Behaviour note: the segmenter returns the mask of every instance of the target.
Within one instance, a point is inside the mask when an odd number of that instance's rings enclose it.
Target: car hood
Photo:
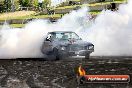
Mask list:
[[[91,43],[86,41],[80,40],[58,40],[54,41],[54,43],[55,45],[66,46],[70,44],[77,44],[82,46],[91,45],[93,44]]]

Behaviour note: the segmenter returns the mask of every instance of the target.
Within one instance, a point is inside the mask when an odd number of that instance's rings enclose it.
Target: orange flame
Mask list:
[[[86,74],[86,73],[84,69],[83,69],[81,65],[80,65],[78,69],[80,77],[81,76],[87,75]]]

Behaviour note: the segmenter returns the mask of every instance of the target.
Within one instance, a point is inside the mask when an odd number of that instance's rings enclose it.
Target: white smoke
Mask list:
[[[117,12],[113,12],[108,10],[106,11],[102,11],[102,13],[97,17],[92,25],[89,24],[91,23],[89,20],[90,15],[87,14],[88,10],[87,8],[83,8],[77,11],[73,11],[69,14],[67,14],[61,19],[56,23],[50,23],[46,20],[35,20],[31,22],[30,22],[23,28],[18,28],[2,29],[0,32],[1,35],[0,40],[0,58],[8,58],[35,57],[43,57],[43,55],[40,50],[42,44],[44,39],[44,36],[48,33],[46,32],[52,31],[69,30],[77,32],[84,40],[92,42],[95,46],[95,51],[92,55],[122,55],[120,56],[127,55],[131,55],[132,47],[132,35],[132,29],[131,31],[132,25],[131,27],[132,19],[132,13],[131,9],[132,3],[130,2],[126,5],[122,5],[120,6],[118,11]]]
[[[94,23],[89,30],[86,31],[87,33],[85,37],[86,39],[86,37],[95,44],[95,51],[94,55],[102,55],[107,56],[105,55],[127,56],[131,56],[132,54],[132,40],[132,24],[132,10],[131,12],[132,5],[132,1],[130,0],[126,6],[126,4],[122,5],[120,5],[119,10],[114,12],[108,10],[106,11],[102,11],[102,13],[96,18]]]
[[[25,28],[21,28],[19,29],[20,28],[15,29],[17,28],[9,29],[2,29],[1,32],[2,37],[1,35],[0,50],[0,58],[12,58],[29,57],[40,57],[42,55],[40,51],[41,44],[43,40],[44,34],[48,32],[46,31],[50,29],[47,28],[47,21],[39,20],[37,20],[27,24]]]
[[[23,28],[9,28],[7,24],[0,30],[1,37],[0,38],[0,58],[20,58],[39,57],[43,57],[43,55],[40,50],[42,44],[44,40],[45,35],[50,31],[61,30],[72,30],[73,28],[73,31],[79,27],[81,27],[78,24],[80,23],[78,18],[83,17],[84,14],[79,14],[75,16],[75,14],[82,12],[87,12],[86,9],[87,11],[86,7],[85,9],[81,9],[78,11],[74,11],[72,12],[68,15],[64,16],[64,18],[60,19],[58,22],[53,24],[46,20],[41,20],[41,19],[30,22]],[[69,20],[68,24],[66,21],[66,20]],[[70,18],[72,18],[72,19],[70,21]],[[77,24],[79,26],[76,26]],[[73,19],[72,17],[74,17]]]

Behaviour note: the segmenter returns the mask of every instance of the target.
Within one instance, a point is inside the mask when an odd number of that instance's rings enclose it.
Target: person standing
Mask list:
[[[38,0],[39,7],[43,8],[42,7],[43,0]]]

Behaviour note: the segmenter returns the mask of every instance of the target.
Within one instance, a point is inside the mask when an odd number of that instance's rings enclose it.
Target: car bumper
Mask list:
[[[72,51],[65,51],[61,50],[60,53],[60,55],[64,56],[63,57],[76,58],[85,58],[86,55],[91,53],[95,51],[93,50],[86,50]]]

